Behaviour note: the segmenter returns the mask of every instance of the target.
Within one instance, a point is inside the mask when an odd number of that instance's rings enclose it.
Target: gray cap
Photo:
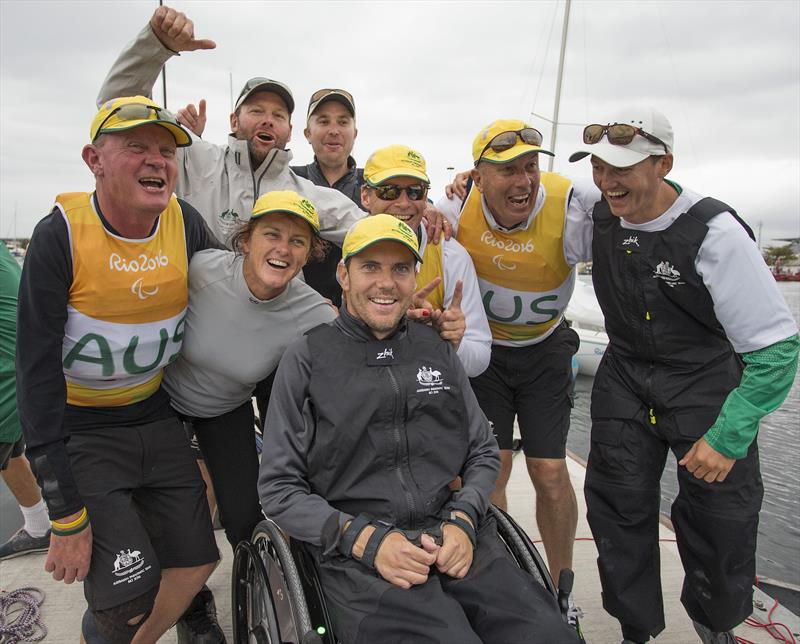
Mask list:
[[[281,97],[286,104],[290,115],[293,113],[295,106],[294,100],[291,92],[288,87],[281,82],[263,77],[254,77],[247,81],[242,90],[235,104],[234,111],[238,109],[253,93],[265,91],[274,93]]]

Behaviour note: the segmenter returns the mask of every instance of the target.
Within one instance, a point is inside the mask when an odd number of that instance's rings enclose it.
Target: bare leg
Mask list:
[[[217,562],[189,568],[171,568],[162,570],[161,582],[152,612],[132,640],[132,644],[142,644],[156,642],[182,615],[194,597],[200,590],[216,566]],[[135,617],[128,622],[134,625],[140,617]]]
[[[215,511],[217,506],[214,487],[210,474],[204,460],[199,458],[197,461],[203,480],[206,485],[206,494],[210,515],[213,521]]]
[[[490,497],[490,502],[506,512],[507,506],[506,487],[510,477],[513,463],[512,460],[513,454],[512,450],[499,450],[501,465],[495,488]]]
[[[23,455],[9,459],[7,469],[2,471],[2,477],[5,482],[20,506],[29,507],[36,505],[42,498],[38,485],[30,467],[28,459]]]
[[[577,502],[570,480],[565,459],[526,458],[527,468],[536,491],[536,519],[545,549],[549,569],[555,582],[558,583],[560,571],[565,568],[571,568],[574,542],[577,524]]]

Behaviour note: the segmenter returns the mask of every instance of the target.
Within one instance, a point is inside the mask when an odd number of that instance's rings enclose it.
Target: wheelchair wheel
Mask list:
[[[238,644],[280,644],[284,642],[300,642],[304,644],[321,641],[316,633],[312,630],[301,582],[288,545],[283,535],[273,521],[266,519],[255,528],[251,542],[242,542],[237,547],[233,563],[232,600],[234,611],[233,625],[234,641]]]
[[[530,574],[546,589],[555,597],[558,597],[558,592],[545,563],[535,546],[525,532],[506,512],[494,505],[490,505],[489,510],[497,522],[499,535],[508,550],[521,568]]]

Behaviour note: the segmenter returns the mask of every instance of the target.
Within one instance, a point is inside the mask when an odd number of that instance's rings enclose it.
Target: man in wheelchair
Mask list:
[[[336,322],[314,329],[287,350],[276,374],[267,420],[258,490],[265,513],[292,537],[310,545],[338,641],[349,643],[404,642],[512,643],[579,641],[576,633],[562,621],[554,596],[516,564],[497,535],[495,520],[487,515],[487,505],[499,468],[498,448],[453,347],[428,326],[406,318],[415,288],[416,263],[420,260],[416,235],[407,225],[389,215],[377,215],[357,222],[345,238],[338,274],[346,301]],[[464,485],[454,493],[448,486],[459,475]]]

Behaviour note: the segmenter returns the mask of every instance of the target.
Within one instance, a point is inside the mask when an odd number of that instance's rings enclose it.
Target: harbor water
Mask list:
[[[784,404],[777,410],[763,419],[758,438],[762,476],[764,484],[764,498],[760,519],[757,554],[757,575],[763,576],[800,586],[800,376],[797,377]],[[588,457],[590,420],[589,411],[590,396],[593,378],[578,376],[575,388],[575,406],[573,410],[568,446],[571,451],[584,459]],[[668,517],[671,504],[677,493],[676,460],[670,453],[661,482],[661,509]],[[777,286],[787,301],[796,320],[800,321],[800,282],[778,282]]]

